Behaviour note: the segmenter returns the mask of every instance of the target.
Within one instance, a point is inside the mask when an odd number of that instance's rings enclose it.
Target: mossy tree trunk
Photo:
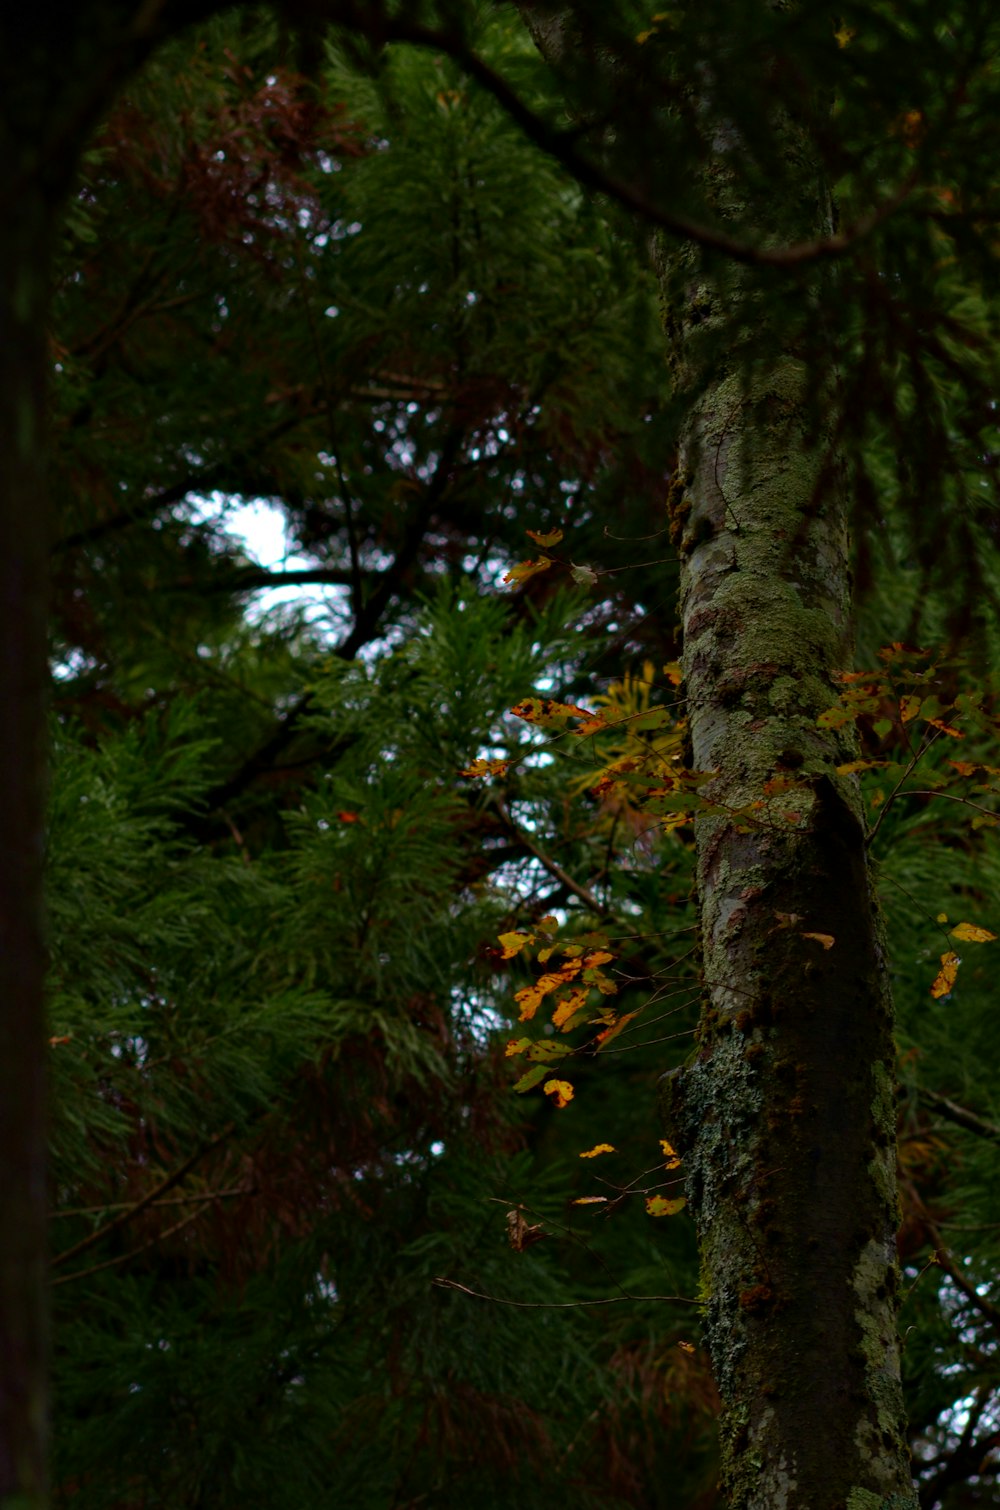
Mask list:
[[[717,772],[696,825],[698,886],[703,947],[704,1003],[695,1061],[665,1081],[663,1107],[669,1135],[683,1155],[702,1257],[706,1331],[722,1401],[722,1472],[726,1499],[737,1510],[915,1510],[900,1385],[896,1320],[894,1051],[891,995],[856,778],[836,772],[858,755],[853,727],[831,731],[816,723],[840,691],[833,673],[850,665],[852,646],[846,499],[834,441],[835,380],[819,351],[819,323],[836,297],[829,274],[804,264],[795,275],[726,262],[663,236],[656,247],[670,365],[688,407],[669,504],[672,537],[680,558],[685,689],[694,769]],[[708,211],[744,244],[796,245],[831,236],[834,219],[821,168],[806,131],[774,109],[766,190],[754,189],[740,130],[713,110],[711,68],[705,65],[689,102],[702,139],[698,172]],[[558,71],[592,66],[571,56],[587,8],[521,3],[538,47]]]
[[[687,1187],[701,1247],[707,1338],[721,1395],[723,1480],[728,1502],[741,1510],[870,1510],[913,1505],[898,1360],[893,1019],[883,939],[855,777],[836,771],[857,756],[855,729],[827,730],[816,723],[840,691],[833,674],[851,663],[851,611],[846,506],[833,440],[834,378],[822,376],[810,318],[780,317],[784,291],[743,267],[710,277],[695,247],[661,244],[659,259],[670,361],[691,402],[669,501],[672,533],[681,561],[683,659],[693,767],[718,773],[704,793],[713,806],[696,820],[697,874],[703,949],[704,1002],[695,1061],[665,1082],[664,1114],[687,1169]],[[741,232],[779,245],[830,235],[831,210],[806,139],[785,121],[784,181],[774,182],[758,214],[737,187],[740,143],[724,125],[709,135],[705,180],[718,214],[739,213]],[[797,284],[800,311],[820,310],[831,293],[818,272]]]

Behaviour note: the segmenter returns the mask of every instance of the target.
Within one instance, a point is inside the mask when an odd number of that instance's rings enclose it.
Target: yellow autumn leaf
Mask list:
[[[543,1086],[544,1093],[552,1097],[557,1108],[564,1108],[574,1097],[574,1088],[568,1081],[557,1079],[549,1079]]]
[[[802,937],[811,939],[821,944],[824,950],[829,950],[833,945],[835,941],[834,936],[816,932],[803,932]]]
[[[665,1168],[671,1170],[680,1166],[681,1162],[681,1157],[676,1151],[671,1143],[665,1139],[660,1139],[660,1145],[666,1160]]]
[[[645,1199],[646,1210],[648,1214],[655,1217],[673,1215],[680,1211],[686,1204],[686,1197],[668,1198],[657,1195]]]
[[[900,712],[901,720],[904,724],[911,721],[916,717],[920,710],[921,704],[921,698],[912,695],[902,697],[900,701]]]
[[[694,1354],[696,1350],[695,1345],[686,1341],[679,1341],[677,1345],[683,1352],[690,1354]]]
[[[888,763],[880,760],[858,760],[839,765],[835,768],[838,775],[848,775],[862,772],[884,766]]]
[[[549,972],[540,977],[533,985],[525,987],[515,993],[515,999],[521,1006],[520,1021],[526,1021],[533,1017],[544,997],[568,983],[579,971],[581,963],[578,959],[565,962],[558,972]]]
[[[534,935],[520,930],[499,934],[499,941],[503,947],[502,959],[507,960],[513,958],[534,941]]]
[[[664,665],[663,670],[664,675],[673,687],[678,687],[681,683],[683,679],[683,672],[680,663],[675,661]]]
[[[519,1015],[519,1022],[525,1022],[531,1020],[534,1016],[545,994],[535,986],[528,986],[515,993],[515,1000],[520,1008]]]
[[[586,1196],[584,1197],[576,1198],[569,1204],[576,1205],[585,1205],[603,1203],[607,1203],[609,1197],[601,1196]]]
[[[599,1143],[592,1148],[579,1154],[579,1158],[593,1158],[601,1154],[615,1152],[615,1147],[608,1143]]]
[[[930,989],[930,993],[934,999],[938,999],[949,994],[954,984],[961,958],[955,953],[950,951],[940,956],[941,968]]]
[[[557,528],[549,532],[537,532],[529,529],[525,532],[537,545],[543,548],[549,548],[559,543],[563,538],[563,531]]]
[[[523,1037],[519,1039],[511,1039],[507,1041],[505,1048],[505,1057],[514,1057],[519,1055],[526,1051],[531,1045],[532,1040],[527,1037]]]
[[[963,942],[974,942],[978,943],[996,941],[997,935],[982,927],[963,922],[952,929],[950,936]]]
[[[585,1007],[590,990],[586,987],[576,987],[566,996],[558,999],[552,1017],[553,1026],[563,1031],[567,1031],[569,1023],[574,1016]]]
[[[520,585],[536,574],[546,570],[554,564],[550,558],[543,557],[535,560],[530,560],[519,563],[506,573],[503,579],[504,584]]]
[[[941,912],[936,917],[936,922],[940,924],[947,923],[949,920],[947,912]]]

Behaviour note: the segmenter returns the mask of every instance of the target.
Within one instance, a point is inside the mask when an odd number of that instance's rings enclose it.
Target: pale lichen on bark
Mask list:
[[[836,455],[836,377],[825,365],[813,321],[830,295],[820,273],[781,288],[747,265],[727,265],[694,245],[656,236],[653,243],[663,302],[666,354],[677,394],[689,404],[667,502],[671,540],[680,556],[684,684],[694,768],[716,773],[695,826],[704,990],[697,1054],[662,1089],[666,1131],[685,1159],[688,1195],[700,1240],[705,1331],[724,1408],[720,1424],[723,1490],[736,1510],[914,1510],[905,1443],[895,1317],[892,1009],[881,924],[866,855],[864,821],[855,779],[836,770],[858,754],[854,729],[820,726],[851,656],[850,568],[844,477]],[[833,208],[805,120],[764,100],[774,157],[766,190],[745,171],[748,150],[737,124],[714,105],[725,37],[714,39],[684,88],[703,143],[697,179],[707,210],[748,244],[787,245],[829,238]],[[585,7],[522,3],[542,52],[579,81],[579,58],[568,59]],[[698,23],[694,7],[680,6],[670,24]]]

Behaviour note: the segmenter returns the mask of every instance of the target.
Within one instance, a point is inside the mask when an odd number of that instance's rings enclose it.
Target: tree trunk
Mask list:
[[[22,182],[23,154],[11,152],[0,164],[0,187],[18,182],[16,213],[8,213],[0,246],[0,721],[0,874],[0,1506],[36,1507],[45,1504],[46,1330],[45,1026],[42,1000],[44,957],[41,923],[41,874],[43,839],[44,700],[46,677],[46,532],[44,402],[48,361],[46,327],[49,258],[53,212],[42,191]]]
[[[721,1439],[723,1487],[733,1510],[914,1510],[898,1359],[893,1020],[880,915],[867,859],[865,825],[855,778],[836,771],[857,756],[855,732],[817,726],[840,691],[832,673],[850,664],[851,604],[845,497],[832,445],[834,385],[816,354],[816,333],[789,338],[788,285],[745,266],[711,264],[697,247],[660,238],[657,250],[670,364],[690,403],[669,504],[672,537],[680,555],[684,671],[693,769],[718,773],[704,793],[712,805],[695,823],[705,992],[696,1059],[665,1082],[663,1104],[668,1133],[685,1160],[689,1198],[700,1240],[707,1339],[723,1404]],[[820,166],[805,131],[772,109],[774,159],[766,197],[746,188],[746,150],[736,126],[713,111],[711,69],[704,66],[692,102],[704,146],[698,172],[707,202],[741,241],[789,245],[830,236],[834,221]],[[521,2],[536,44],[555,68],[586,69],[586,57],[574,58],[585,9]],[[832,290],[814,270],[792,291],[800,311],[821,311]]]
[[[700,1239],[707,1337],[722,1401],[722,1480],[729,1503],[740,1510],[878,1510],[915,1506],[905,1435],[898,1357],[893,1019],[882,928],[869,865],[856,777],[837,775],[837,766],[857,758],[856,733],[816,725],[840,691],[832,673],[850,663],[850,578],[844,491],[831,440],[834,381],[815,377],[822,368],[779,318],[780,298],[744,267],[710,278],[696,248],[660,245],[669,359],[692,398],[669,500],[672,535],[681,559],[683,658],[693,768],[719,773],[703,792],[714,807],[695,823],[705,991],[696,1059],[665,1082],[664,1112],[672,1138],[685,1157],[689,1198]],[[718,213],[739,209],[742,230],[781,245],[831,234],[832,220],[819,169],[804,137],[784,121],[786,175],[755,215],[734,181],[740,142],[725,124],[707,127],[706,181]],[[820,308],[824,291],[818,272],[794,296]]]

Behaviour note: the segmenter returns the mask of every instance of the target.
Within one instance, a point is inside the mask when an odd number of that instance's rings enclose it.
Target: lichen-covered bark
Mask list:
[[[732,271],[724,288],[706,275],[695,248],[662,246],[659,258],[672,366],[692,399],[669,503],[672,533],[682,562],[683,659],[693,766],[718,775],[705,791],[714,807],[697,819],[697,875],[703,944],[704,1002],[696,1058],[665,1084],[664,1111],[672,1139],[685,1157],[690,1204],[700,1237],[706,1332],[724,1408],[721,1426],[724,1489],[735,1510],[871,1510],[915,1506],[905,1443],[895,1315],[897,1276],[892,1014],[883,940],[854,779],[835,770],[856,756],[852,730],[831,732],[816,723],[839,691],[831,674],[850,661],[850,576],[843,490],[814,367],[749,271]],[[739,139],[728,127],[707,122],[706,182],[721,215],[736,214],[761,236],[789,242],[830,233],[831,223],[820,175],[794,125],[784,122],[786,174],[756,213],[738,191]],[[796,294],[813,303],[824,296],[818,280]]]
[[[853,730],[827,731],[816,722],[839,691],[832,674],[850,663],[850,581],[845,501],[833,443],[834,378],[817,359],[815,318],[832,300],[821,274],[805,273],[789,288],[661,237],[657,249],[670,366],[689,407],[667,508],[680,561],[684,672],[693,767],[718,774],[704,791],[712,806],[697,819],[697,874],[703,946],[704,1002],[695,1060],[664,1083],[663,1109],[669,1135],[685,1158],[688,1192],[700,1239],[707,1337],[722,1401],[723,1489],[735,1510],[916,1510],[905,1441],[896,1328],[896,1223],[892,1011],[879,913],[867,861],[864,822],[854,779],[836,772],[857,755]],[[797,244],[832,234],[831,206],[807,131],[759,92],[775,146],[766,193],[751,187],[740,128],[714,108],[713,63],[707,53],[688,81],[686,106],[703,143],[697,172],[707,205],[747,243]],[[518,0],[535,41],[552,65],[579,84],[581,59],[568,58],[591,13],[586,3]],[[699,25],[694,5],[670,12],[673,26],[685,12]],[[791,15],[785,0],[759,0]],[[714,40],[725,67],[725,37]],[[788,319],[790,296],[801,318]]]

